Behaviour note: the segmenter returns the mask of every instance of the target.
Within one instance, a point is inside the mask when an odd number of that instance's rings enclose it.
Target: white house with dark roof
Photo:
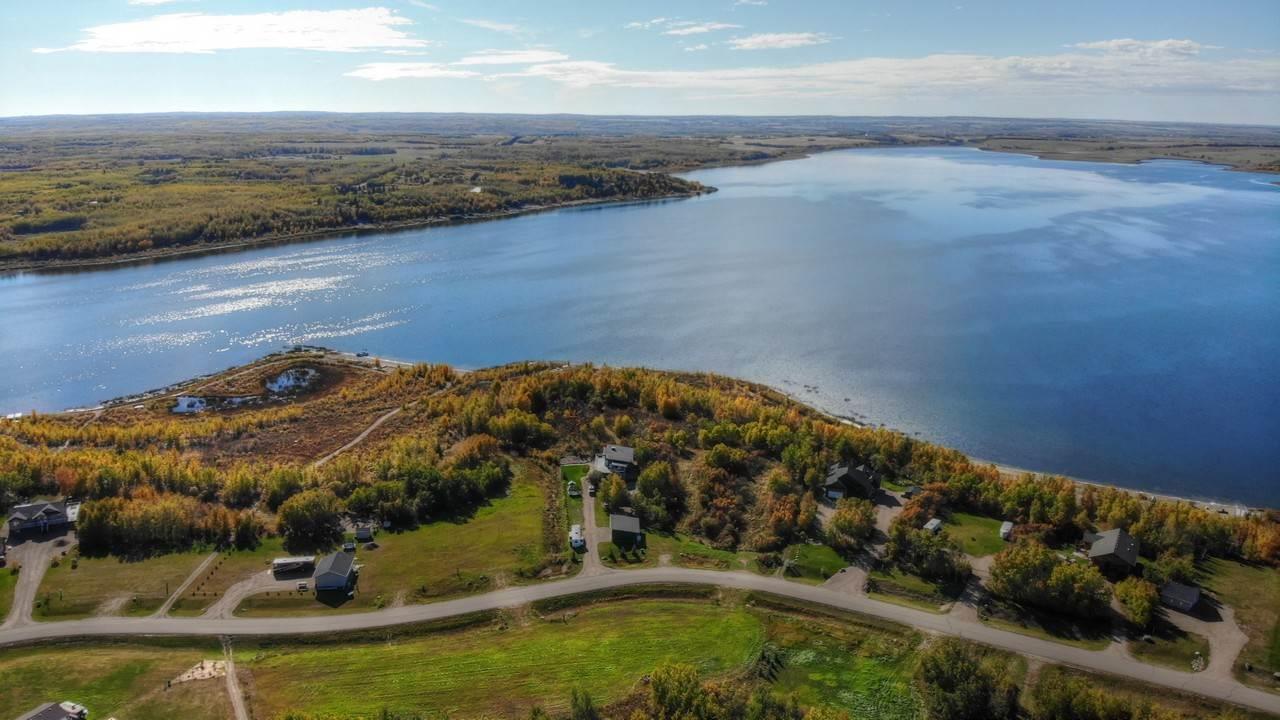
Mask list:
[[[616,474],[624,478],[629,477],[636,465],[634,449],[630,447],[610,444],[605,446],[592,463],[590,473],[593,478],[603,477],[612,474]]]

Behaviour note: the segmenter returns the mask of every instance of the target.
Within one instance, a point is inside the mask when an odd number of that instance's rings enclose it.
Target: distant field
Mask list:
[[[366,610],[399,602],[414,603],[485,590],[522,581],[518,571],[535,565],[543,555],[541,518],[544,499],[541,489],[518,473],[508,497],[498,498],[478,510],[473,518],[461,523],[435,522],[409,531],[379,533],[376,538],[379,548],[372,550],[358,549],[357,564],[360,568],[356,596],[338,607],[343,610]],[[318,601],[315,596],[290,593],[250,596],[236,613],[247,616],[334,612],[332,608]]]
[[[559,712],[567,706],[569,688],[581,687],[602,704],[625,695],[643,675],[665,660],[692,662],[709,675],[738,668],[757,652],[765,634],[761,622],[744,610],[725,610],[709,604],[671,601],[626,601],[582,609],[566,623],[537,620],[518,621],[505,629],[487,627],[395,641],[333,647],[275,646],[237,652],[237,661],[251,672],[256,690],[251,700],[255,716],[270,718],[289,709],[342,716],[374,714],[381,709],[414,710],[428,708],[450,717],[475,717],[491,714],[523,718],[534,703]]]
[[[157,610],[209,553],[203,550],[164,555],[139,561],[128,561],[113,556],[97,558],[80,557],[76,568],[72,568],[73,551],[60,560],[58,567],[49,567],[39,589],[34,618],[50,620],[75,619],[97,614],[122,615],[145,615]]]
[[[166,691],[163,684],[203,660],[219,660],[223,654],[216,641],[194,641],[182,640],[109,644],[27,647],[0,651],[0,709],[8,718],[51,700],[71,700],[87,707],[92,718],[103,719],[114,716],[124,720],[224,720],[232,715],[223,679],[180,684]]]

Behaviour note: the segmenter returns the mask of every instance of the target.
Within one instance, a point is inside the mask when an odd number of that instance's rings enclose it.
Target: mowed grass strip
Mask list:
[[[965,513],[953,513],[946,519],[945,532],[958,543],[966,554],[976,557],[983,557],[1000,552],[1007,544],[998,536],[1002,520]]]
[[[11,567],[0,568],[0,623],[6,618],[11,608],[18,577]]]
[[[231,715],[223,680],[213,680],[176,686],[166,693],[164,684],[201,661],[220,659],[222,654],[216,642],[173,641],[108,644],[73,644],[16,648],[0,652],[0,709],[6,711],[5,717],[16,716],[45,702],[70,700],[84,705],[94,718],[119,717],[134,720],[157,720],[178,717],[188,720],[220,720]]]
[[[79,556],[76,568],[72,567],[75,555],[74,550],[58,560],[58,566],[49,568],[39,587],[34,615],[37,619],[56,620],[83,618],[95,614],[124,615],[145,615],[155,611],[181,584],[207,555],[207,551],[193,551],[163,555],[143,560],[131,561],[114,556],[89,558]]]
[[[233,585],[257,574],[270,571],[272,559],[289,555],[283,548],[282,538],[278,537],[263,538],[258,547],[251,550],[229,550],[221,553],[211,566],[188,589],[186,593],[176,600],[169,613],[174,616],[196,616],[202,613]]]
[[[426,708],[447,717],[524,716],[535,703],[555,712],[566,708],[570,688],[586,689],[600,705],[625,695],[642,676],[667,660],[694,663],[710,676],[740,667],[754,657],[763,642],[763,625],[749,612],[693,602],[663,600],[619,602],[583,609],[566,622],[536,620],[506,629],[488,627],[397,641],[332,647],[279,646],[237,650],[237,665],[250,670],[255,690],[252,700],[255,717],[272,717],[289,710],[341,716],[372,716],[382,709],[419,710]]]
[[[375,550],[358,549],[356,563],[360,568],[355,597],[335,608],[350,611],[368,610],[402,601],[407,603],[431,601],[491,589],[497,584],[521,583],[520,570],[534,566],[542,556],[542,508],[545,501],[541,488],[518,474],[508,496],[493,500],[465,522],[436,522],[403,532],[379,532],[375,538],[378,546]],[[319,602],[314,594],[287,593],[251,596],[236,610],[239,616],[268,616],[332,613],[336,609]]]

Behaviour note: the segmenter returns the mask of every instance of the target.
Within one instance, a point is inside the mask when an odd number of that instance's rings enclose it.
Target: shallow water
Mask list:
[[[0,278],[1,411],[81,407],[244,362],[285,345],[304,343],[475,367],[522,359],[557,359],[710,370],[766,382],[834,412],[881,422],[984,458],[1150,490],[1280,504],[1280,191],[1275,178],[1174,161],[1130,166],[1049,161],[966,149],[919,148],[836,152],[795,161],[691,173],[721,192],[690,200],[566,210],[493,222],[328,240],[79,273],[17,275]]]

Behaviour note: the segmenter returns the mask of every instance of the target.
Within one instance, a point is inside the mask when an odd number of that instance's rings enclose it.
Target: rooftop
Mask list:
[[[1090,559],[1113,555],[1130,565],[1138,563],[1139,547],[1138,541],[1122,529],[1113,529],[1096,534],[1097,539],[1091,545],[1088,555]]]
[[[634,464],[634,449],[626,446],[612,445],[606,445],[603,451],[603,455],[606,461],[615,462],[620,462],[630,464]]]
[[[345,576],[350,574],[353,566],[355,555],[349,552],[336,552],[322,558],[316,565],[315,572],[316,577],[327,574],[333,573]]]
[[[620,531],[638,534],[642,532],[639,518],[627,515],[610,514],[610,527],[611,531]]]
[[[58,501],[41,501],[38,502],[14,506],[10,512],[9,518],[24,521],[34,519],[41,515],[66,514],[66,508],[65,503]]]

